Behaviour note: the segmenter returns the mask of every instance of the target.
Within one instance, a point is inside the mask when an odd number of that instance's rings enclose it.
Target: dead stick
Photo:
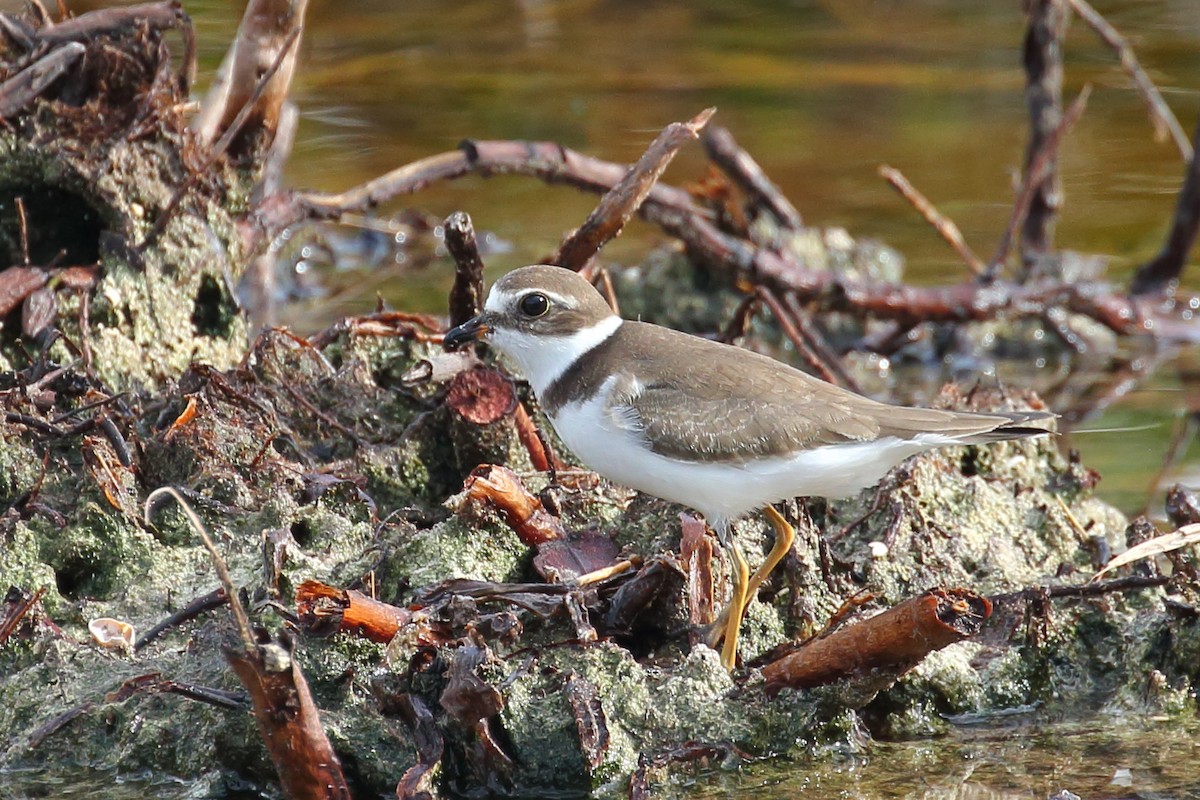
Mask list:
[[[1049,306],[1059,306],[1094,319],[1122,336],[1150,332],[1139,304],[1098,284],[1068,284],[1046,282],[1028,286],[963,286],[923,287],[850,280],[826,271],[812,270],[788,254],[765,249],[722,232],[711,221],[711,213],[699,208],[679,189],[658,182],[638,212],[684,242],[697,258],[732,273],[746,273],[780,293],[795,292],[800,302],[813,302],[819,311],[839,311],[914,325],[926,322],[981,321],[1007,315],[1014,318],[1040,315]],[[590,191],[607,191],[624,173],[624,167],[582,155],[550,142],[489,141],[464,143],[462,151],[439,154],[405,166],[343,194],[285,193],[268,197],[255,211],[259,241],[307,218],[332,219],[351,212],[364,210],[399,194],[416,192],[435,182],[475,174],[521,174]],[[1155,334],[1164,340],[1189,341],[1195,334],[1179,327],[1168,332],[1156,327]]]
[[[1142,67],[1133,49],[1123,35],[1101,15],[1085,0],[1067,0],[1072,9],[1094,30],[1101,39],[1114,50],[1123,68],[1129,76],[1147,108],[1148,115],[1155,130],[1156,139],[1160,140],[1170,136],[1186,163],[1192,160],[1194,149],[1181,125],[1158,89]]]
[[[764,666],[762,671],[768,693],[774,693],[785,687],[800,688],[824,685],[842,679],[874,672],[891,673],[897,677],[910,669],[932,652],[977,634],[991,613],[992,605],[986,598],[964,589],[934,589],[856,624],[838,628],[824,636],[805,642],[796,650]]]
[[[255,220],[260,229],[258,241],[269,241],[289,226],[308,219],[335,219],[349,213],[364,212],[397,196],[415,193],[434,183],[470,175],[522,174],[537,177],[549,183],[563,183],[592,192],[607,192],[627,174],[628,167],[581,154],[553,142],[499,141],[465,140],[458,150],[432,156],[410,163],[348,191],[336,194],[305,192],[279,193],[264,199],[255,210]],[[639,210],[645,217],[648,209],[659,207],[706,217],[713,213],[696,205],[685,190],[656,182]]]
[[[9,590],[8,594],[4,599],[4,613],[0,618],[0,647],[4,644],[17,628],[28,612],[41,598],[45,593],[48,587],[43,586],[31,594],[14,587]]]
[[[746,335],[752,319],[759,309],[761,301],[757,294],[748,294],[741,301],[722,330],[717,334],[717,341],[729,344]]]
[[[942,215],[932,203],[908,181],[900,171],[884,163],[878,169],[878,174],[883,178],[907,200],[962,259],[973,274],[979,277],[987,268],[965,241],[959,229],[954,221]]]
[[[450,327],[460,325],[479,313],[483,305],[483,277],[484,265],[479,254],[475,233],[470,216],[465,211],[455,211],[443,222],[444,240],[448,250],[455,263],[455,276],[449,297]]]
[[[49,53],[0,85],[0,120],[13,117],[24,109],[39,96],[81,58],[86,50],[85,45],[75,42],[69,42]]]
[[[763,285],[756,286],[756,294],[771,311],[784,333],[796,348],[797,353],[806,364],[820,377],[828,383],[838,384],[838,377],[823,360],[818,357],[798,331],[789,311],[784,308],[782,304],[772,291]]]
[[[792,230],[800,230],[804,227],[801,215],[750,154],[740,147],[728,129],[710,124],[704,131],[702,141],[709,156],[718,167],[758,205],[766,208],[782,227]]]
[[[1062,203],[1062,193],[1057,171],[1057,147],[1047,147],[1062,119],[1062,81],[1063,75],[1062,46],[1068,14],[1064,0],[1030,0],[1026,5],[1029,22],[1022,50],[1022,59],[1026,74],[1025,96],[1030,118],[1030,133],[1025,155],[1025,184],[1034,186],[1021,232],[1021,256],[1027,263],[1037,255],[1048,251],[1052,244],[1054,223]],[[1048,154],[1039,179],[1034,180],[1035,162],[1042,153]]]
[[[793,292],[801,302],[812,302],[822,311],[841,311],[867,317],[894,320],[903,323],[984,321],[1002,316],[1017,318],[1041,314],[1047,307],[1060,306],[1089,317],[1122,335],[1149,332],[1139,303],[1095,285],[1045,282],[1036,285],[993,287],[965,283],[938,287],[925,287],[857,281],[840,277],[833,272],[810,270],[787,253],[761,247],[724,233],[706,219],[684,218],[665,213],[654,218],[667,231],[682,239],[694,256],[716,267],[765,285],[777,293]],[[1169,335],[1188,337],[1188,332],[1178,329]],[[1167,332],[1155,329],[1160,336]]]
[[[142,252],[155,241],[173,217],[184,197],[201,178],[207,176],[210,168],[225,151],[255,108],[258,99],[266,89],[275,73],[279,70],[294,44],[298,41],[300,30],[296,29],[292,32],[277,55],[275,60],[263,74],[252,92],[232,122],[209,152],[200,167],[194,170],[183,183],[179,186],[142,241],[137,247],[137,252]]]
[[[210,610],[220,607],[229,602],[224,587],[220,587],[197,598],[184,607],[142,634],[137,640],[134,646],[135,651],[141,650],[158,638],[165,632]]]
[[[519,401],[513,414],[515,426],[521,443],[529,455],[532,466],[537,471],[550,473],[565,468],[540,435],[535,423],[526,408],[524,402]]]
[[[190,22],[178,0],[165,1],[121,7],[103,8],[41,28],[36,35],[41,43],[53,45],[69,42],[89,43],[101,36],[115,34],[130,30],[142,25],[155,29],[190,26]]]
[[[1011,249],[1017,230],[1030,212],[1045,180],[1050,175],[1060,142],[1081,116],[1086,107],[1091,90],[1091,85],[1085,85],[1052,132],[1041,141],[1039,149],[1033,155],[1011,212],[1008,224],[987,269],[981,278],[985,283],[993,280],[998,274]]]
[[[566,535],[558,518],[547,511],[539,499],[527,490],[516,475],[509,468],[493,465],[482,465],[473,471],[466,481],[464,488],[469,498],[490,504],[504,515],[506,521],[523,543],[529,546],[538,546],[549,541],[565,539]]]
[[[406,625],[412,620],[412,611],[383,602],[355,590],[339,589],[314,580],[303,581],[296,591],[297,616],[301,628],[308,635],[327,636],[339,632],[347,632],[380,643],[387,643]]]
[[[1194,157],[1187,165],[1182,186],[1179,192],[1171,227],[1161,250],[1152,260],[1139,267],[1130,285],[1130,293],[1134,295],[1146,295],[1164,291],[1179,280],[1200,229],[1200,159]],[[1194,136],[1197,149],[1200,149],[1200,121],[1198,121]]]
[[[708,108],[686,123],[671,123],[654,140],[618,184],[605,194],[598,205],[579,228],[566,238],[549,262],[578,271],[609,241],[616,237],[645,200],[650,191],[684,143],[695,138],[715,112],[715,108]]]
[[[288,631],[281,631],[277,638],[259,628],[253,651],[231,646],[223,648],[226,658],[249,694],[259,730],[280,780],[284,796],[292,800],[350,800],[351,796],[337,757],[321,725],[318,712],[306,682],[293,655],[294,643]]]
[[[20,246],[23,266],[30,267],[30,254],[28,232],[28,223],[24,199],[22,196],[15,196],[14,201],[18,216]]]
[[[236,37],[221,64],[217,78],[193,124],[200,142],[207,145],[217,138],[225,138],[231,130],[241,137],[231,151],[236,156],[245,155],[246,146],[254,143],[260,130],[273,136],[295,70],[296,50],[292,45],[303,33],[307,0],[248,0]],[[262,79],[267,65],[273,63],[269,77]]]
[[[830,347],[826,338],[810,317],[810,313],[800,305],[795,296],[791,294],[783,294],[782,301],[790,313],[798,331],[810,349],[835,375],[839,384],[861,394],[861,388],[857,382],[845,368],[839,355]]]
[[[239,634],[240,644],[221,647],[223,653],[249,694],[259,729],[281,782],[283,793],[290,800],[350,800],[350,794],[338,760],[320,724],[319,715],[306,682],[293,656],[294,641],[286,630],[274,637],[264,629],[251,630],[248,616],[238,596],[227,566],[199,519],[178,491],[172,487],[161,487],[147,497],[144,515],[148,524],[152,506],[164,493],[175,500],[209,552],[229,602]]]

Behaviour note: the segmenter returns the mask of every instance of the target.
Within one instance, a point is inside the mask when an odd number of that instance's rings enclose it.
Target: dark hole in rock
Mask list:
[[[193,326],[200,335],[212,337],[227,337],[238,308],[232,298],[212,275],[204,275],[196,295],[193,313],[191,319]]]
[[[86,597],[102,596],[108,593],[109,586],[107,581],[99,575],[95,566],[84,559],[70,559],[55,568],[55,583],[59,593],[65,598],[74,600]]]
[[[23,259],[17,198],[21,198],[24,205],[30,264],[37,266],[57,265],[66,266],[95,264],[100,258],[99,240],[104,227],[101,215],[83,196],[58,187],[10,184],[0,187],[0,267],[21,264]]]
[[[976,450],[973,448],[968,448],[961,461],[960,470],[962,475],[966,477],[972,477],[979,474],[979,465]]]
[[[292,524],[290,530],[292,536],[296,542],[300,547],[304,547],[310,544],[313,538],[313,532],[308,520],[301,520]]]

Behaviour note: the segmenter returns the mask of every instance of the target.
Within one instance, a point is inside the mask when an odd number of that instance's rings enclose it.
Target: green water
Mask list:
[[[1121,798],[1149,798],[1179,800],[1200,799],[1200,744],[1195,740],[1196,726],[1183,727],[1176,722],[1103,718],[1087,723],[1064,723],[1042,727],[1016,724],[957,729],[945,738],[918,742],[872,744],[869,756],[833,758],[814,767],[766,762],[742,768],[733,776],[721,771],[707,771],[664,788],[687,798],[763,800],[797,797],[857,800],[1041,800],[1065,789],[1086,800],[1117,800]],[[1128,778],[1115,777],[1119,770],[1128,770]]]

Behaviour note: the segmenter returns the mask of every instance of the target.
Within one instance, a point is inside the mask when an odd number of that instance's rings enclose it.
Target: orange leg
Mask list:
[[[721,651],[721,662],[727,671],[732,671],[736,665],[739,629],[747,602],[747,588],[749,572],[748,564],[736,543],[730,541],[732,561],[733,592],[729,603],[723,615],[724,624],[716,626],[718,630],[724,628],[724,644]]]
[[[771,505],[767,505],[764,509],[764,513],[774,529],[775,533],[775,541],[772,549],[761,566],[749,580],[743,606],[739,618],[744,616],[745,608],[756,595],[763,582],[768,578],[775,568],[786,556],[791,549],[795,538],[795,531],[792,525]]]

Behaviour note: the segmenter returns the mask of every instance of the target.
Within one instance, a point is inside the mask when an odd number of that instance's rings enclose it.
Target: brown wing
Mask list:
[[[869,441],[885,436],[908,439],[923,433],[939,433],[967,444],[1044,434],[1054,415],[1038,412],[980,414],[894,406],[877,402],[825,382],[760,354],[640,323],[627,323],[623,352],[628,360],[612,395],[609,408],[618,424],[640,431],[653,451],[681,460],[740,461],[760,457],[784,455],[813,446]],[[636,381],[634,375],[656,375],[654,381]]]
[[[672,332],[667,344],[672,354],[669,365],[660,353],[648,352],[644,346],[627,350],[638,361],[654,369],[631,369],[616,387],[609,405],[619,424],[639,430],[654,451],[673,458],[733,461],[783,454],[814,445],[870,440],[879,436],[879,424],[867,407],[878,405],[759,354]],[[637,382],[630,375],[658,375],[653,382]]]

